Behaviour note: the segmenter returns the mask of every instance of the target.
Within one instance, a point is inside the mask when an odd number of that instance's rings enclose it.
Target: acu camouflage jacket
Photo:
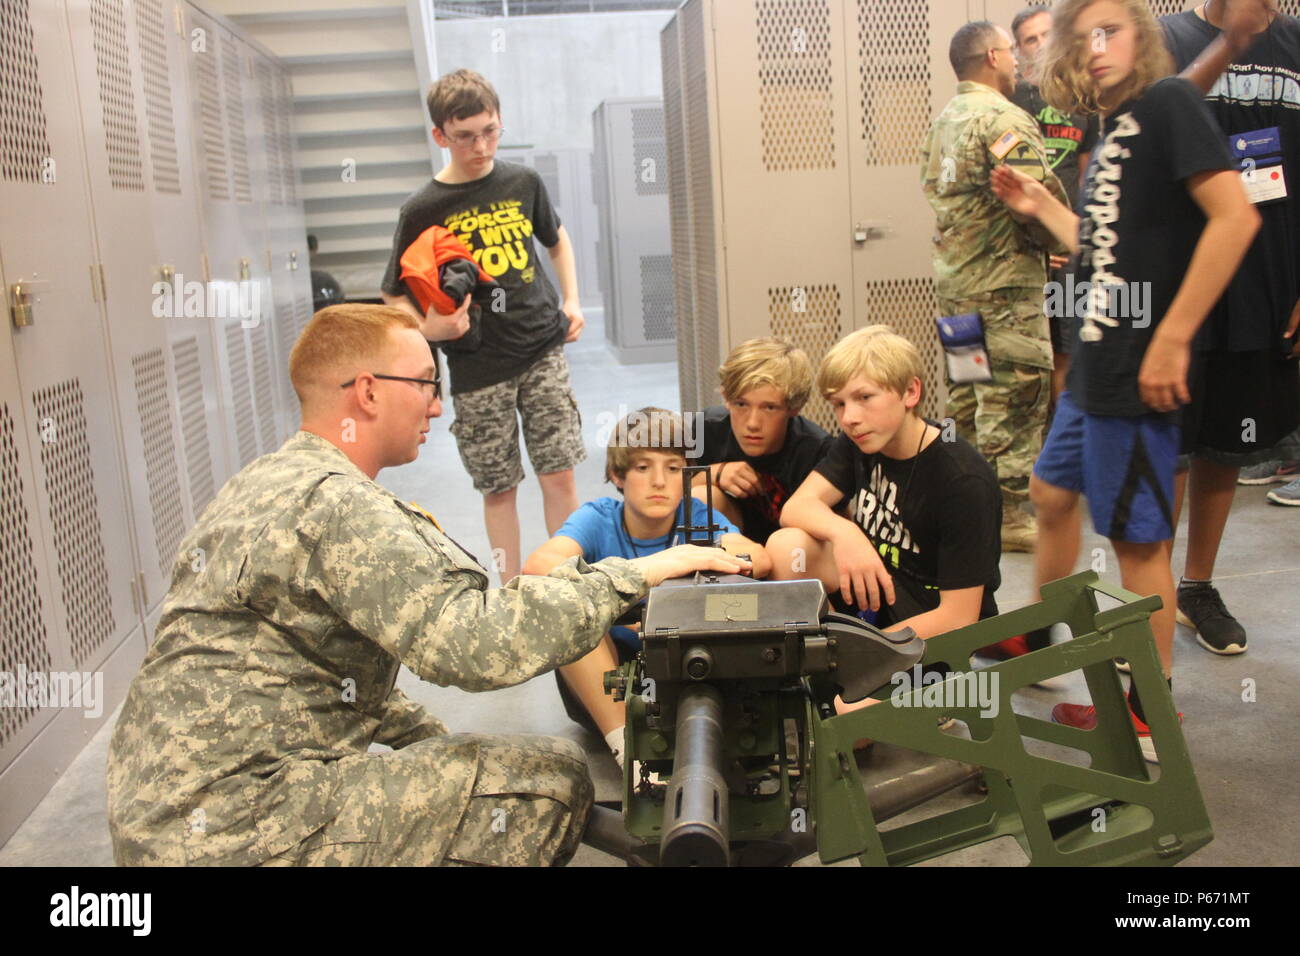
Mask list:
[[[568,562],[546,576],[518,577],[503,589],[489,590],[486,572],[423,513],[374,483],[331,443],[301,431],[276,452],[254,461],[228,482],[181,545],[152,648],[132,684],[112,737],[108,765],[110,825],[119,864],[252,864],[288,850],[335,817],[348,792],[338,758],[366,753],[373,741],[397,748],[447,732],[445,727],[394,687],[400,663],[429,682],[480,691],[514,685],[581,656],[594,647],[615,616],[646,592],[644,577],[628,561]],[[448,736],[437,819],[431,831],[449,842],[470,797],[478,757],[470,736]]]
[[[1030,288],[1041,290],[1046,282],[1046,253],[1065,255],[1067,250],[1039,223],[1022,224],[996,196],[990,185],[991,169],[1004,163],[1043,182],[1062,203],[1069,202],[1061,183],[1051,170],[1038,124],[1031,116],[994,89],[978,82],[962,81],[952,99],[931,125],[922,156],[922,188],[937,217],[933,262],[939,298],[955,299],[1003,288]]]

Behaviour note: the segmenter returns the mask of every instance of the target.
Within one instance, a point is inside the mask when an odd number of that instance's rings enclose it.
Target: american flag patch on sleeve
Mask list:
[[[1005,134],[997,140],[991,148],[991,152],[998,161],[1004,160],[1009,153],[1018,145],[1022,142],[1021,137],[1013,130],[1008,130]]]

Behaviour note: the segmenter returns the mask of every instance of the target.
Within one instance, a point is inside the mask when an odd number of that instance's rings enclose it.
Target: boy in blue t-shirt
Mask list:
[[[613,556],[635,558],[653,554],[682,543],[675,529],[684,524],[682,469],[686,466],[684,426],[680,415],[659,408],[644,408],[628,416],[616,427],[608,445],[606,479],[616,485],[624,500],[607,497],[586,503],[573,513],[553,538],[534,552],[524,564],[523,574],[545,575],[564,561],[579,556],[589,563]],[[604,692],[604,674],[639,652],[641,640],[633,628],[615,626],[590,654],[557,670],[557,680],[568,716],[587,727],[600,731],[621,767],[626,708]],[[714,509],[711,521],[721,529],[720,546],[731,554],[748,554],[752,563],[754,577],[765,577],[772,567],[762,546],[744,537],[725,516]],[[691,524],[701,525],[705,506],[691,499]]]

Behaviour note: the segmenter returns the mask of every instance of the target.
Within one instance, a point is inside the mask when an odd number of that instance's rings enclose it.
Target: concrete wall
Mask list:
[[[534,146],[544,148],[574,147],[593,148],[592,112],[607,97],[662,96],[659,35],[673,11],[497,18],[485,20],[438,20],[435,31],[437,64],[440,74],[466,67],[480,72],[494,84],[502,100],[502,118],[506,133],[501,147]]]

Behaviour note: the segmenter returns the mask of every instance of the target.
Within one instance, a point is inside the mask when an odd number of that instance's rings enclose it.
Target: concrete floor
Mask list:
[[[1300,831],[1288,824],[1300,808],[1300,752],[1289,734],[1300,725],[1300,599],[1295,582],[1300,571],[1300,510],[1268,505],[1264,489],[1240,488],[1221,552],[1216,580],[1226,602],[1249,631],[1250,651],[1229,659],[1208,654],[1181,625],[1176,644],[1176,702],[1185,716],[1184,730],[1216,836],[1187,865],[1254,866],[1300,864]],[[87,746],[0,853],[0,865],[111,866],[112,857],[106,821],[104,771],[110,722]],[[569,737],[586,747],[600,801],[617,797],[616,767],[601,741],[566,720],[550,674],[513,688],[482,696],[426,685],[404,670],[398,684],[458,732],[529,733]],[[619,366],[605,347],[599,311],[592,312],[584,339],[567,350],[584,422],[589,459],[576,470],[581,501],[613,492],[603,480],[602,430],[628,407],[679,405],[675,364]],[[380,474],[380,481],[397,493],[425,505],[457,540],[481,558],[491,554],[482,524],[480,501],[460,463],[447,426],[449,418],[435,423],[418,462]],[[867,782],[886,779],[925,763],[919,754],[880,744],[858,758]],[[1021,865],[1026,857],[1012,839],[1006,838],[933,861],[927,865]],[[1005,555],[999,601],[1004,612],[1029,602],[1032,568],[1030,555]],[[1055,702],[1081,699],[1082,676],[1075,674],[1058,690],[1028,688],[1018,695],[1018,708],[1046,719]],[[540,493],[531,476],[519,493],[524,555],[545,541]],[[957,791],[890,823],[890,827],[971,801],[973,793]],[[1091,563],[1094,548],[1102,548],[1113,579],[1118,565],[1103,538],[1086,533],[1080,568]],[[613,858],[584,846],[575,865],[611,865]],[[1242,702],[1243,681],[1255,681],[1256,702]]]

